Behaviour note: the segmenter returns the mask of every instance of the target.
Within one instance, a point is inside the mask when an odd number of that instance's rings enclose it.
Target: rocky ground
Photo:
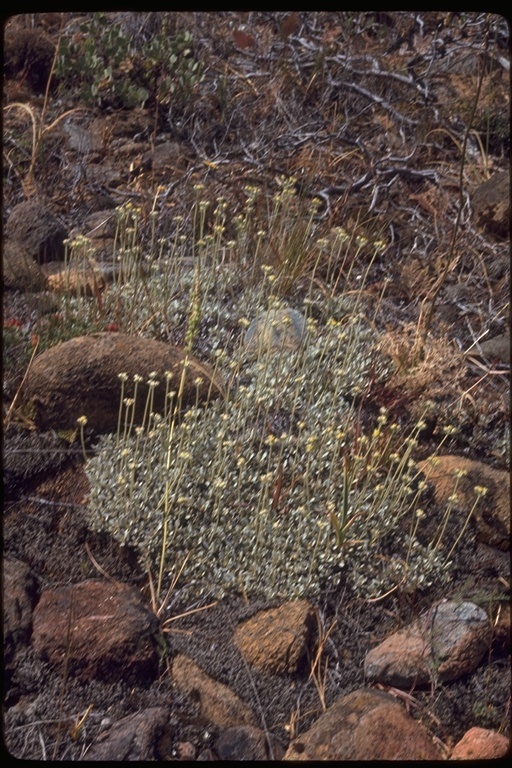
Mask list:
[[[482,14],[410,13],[221,13],[34,14],[11,18],[6,27],[4,52],[4,446],[3,596],[5,652],[4,741],[12,756],[33,760],[456,759],[503,756],[510,739],[509,476],[509,128],[508,27],[502,18]],[[135,551],[106,531],[92,530],[86,504],[90,488],[82,451],[91,452],[113,409],[117,354],[128,367],[131,347],[145,337],[148,368],[164,346],[178,367],[187,337],[186,326],[147,325],[123,314],[110,298],[113,283],[127,278],[116,273],[116,209],[130,201],[139,208],[142,254],[173,233],[176,219],[192,210],[198,184],[206,198],[224,197],[235,213],[243,211],[244,188],[257,188],[262,211],[284,180],[291,180],[299,200],[318,202],[317,234],[323,244],[338,230],[360,231],[384,244],[375,259],[359,248],[368,306],[375,308],[374,328],[397,367],[391,379],[368,387],[359,409],[362,424],[371,426],[383,406],[406,428],[431,405],[414,457],[427,482],[427,512],[434,528],[451,502],[454,473],[461,472],[455,509],[458,519],[469,521],[455,547],[452,581],[410,590],[395,588],[371,601],[348,585],[296,600],[264,600],[245,593],[187,603],[169,580],[158,596]],[[294,243],[292,235],[270,232],[264,259],[283,269],[283,290],[298,297],[311,263],[285,261]],[[85,270],[68,259],[64,240],[86,233],[94,250]],[[208,381],[206,326],[199,331],[192,351]],[[346,267],[342,287],[348,292],[360,288],[361,271]],[[75,422],[85,405],[91,416],[82,446]],[[452,428],[437,465],[427,463],[449,424]],[[73,309],[77,293],[92,307],[86,318]],[[65,355],[57,343],[86,336]],[[474,486],[488,490],[473,514]],[[235,214],[227,221],[227,238],[236,237]],[[61,371],[66,370],[73,385],[63,390]],[[93,377],[95,359],[102,359],[100,379]],[[329,284],[328,260],[318,281]]]

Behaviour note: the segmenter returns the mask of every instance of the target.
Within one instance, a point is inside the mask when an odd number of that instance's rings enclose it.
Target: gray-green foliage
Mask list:
[[[86,469],[91,483],[90,516],[93,527],[109,530],[122,543],[137,546],[143,565],[158,573],[163,559],[166,572],[188,559],[181,580],[187,595],[220,594],[233,590],[274,598],[316,594],[324,581],[334,586],[345,579],[362,594],[380,594],[400,582],[427,583],[441,567],[434,553],[429,553],[416,540],[418,493],[414,487],[414,469],[409,459],[413,440],[383,468],[377,455],[361,469],[355,456],[349,472],[343,459],[353,451],[349,434],[357,414],[349,401],[363,390],[371,368],[380,368],[372,352],[373,331],[356,312],[348,313],[346,298],[330,299],[318,321],[308,320],[309,340],[302,351],[270,351],[255,360],[245,360],[229,342],[222,334],[227,317],[241,317],[242,307],[255,315],[269,303],[269,297],[250,289],[234,297],[228,308],[217,271],[214,283],[204,279],[203,316],[212,318],[211,351],[230,383],[229,396],[202,409],[190,409],[180,421],[153,418],[150,428],[122,438],[113,435],[105,437]],[[374,442],[367,440],[367,455],[385,443],[386,417],[381,415]],[[179,315],[186,308],[174,305],[173,310]]]
[[[84,19],[73,35],[66,34],[61,37],[57,62],[56,73],[61,83],[76,87],[82,101],[88,104],[110,104],[127,108],[144,105],[149,97],[158,98],[159,102],[189,97],[195,85],[203,79],[203,66],[192,54],[193,36],[187,29],[173,34],[168,30],[165,13],[159,30],[147,40],[138,39],[126,30],[119,19],[111,19],[112,14],[97,12]]]

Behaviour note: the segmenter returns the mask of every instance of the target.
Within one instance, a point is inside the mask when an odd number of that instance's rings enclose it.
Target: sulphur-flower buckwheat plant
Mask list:
[[[317,253],[313,218],[291,237],[287,227],[288,207],[295,201],[288,187],[276,197],[265,234],[260,224],[251,219],[259,193],[249,189],[246,210],[232,219],[237,238],[231,242],[229,259],[221,230],[228,219],[223,201],[217,201],[213,234],[207,232],[202,187],[196,187],[197,205],[190,215],[193,243],[182,236],[182,220],[154,259],[155,268],[138,275],[145,289],[117,282],[106,297],[116,308],[126,308],[130,328],[148,328],[164,336],[179,327],[187,354],[200,353],[226,381],[226,397],[176,415],[174,405],[180,401],[180,381],[166,378],[168,406],[160,418],[153,414],[150,387],[142,427],[133,427],[137,381],[131,402],[124,397],[125,377],[121,374],[118,434],[102,437],[87,469],[91,486],[89,512],[92,528],[110,531],[121,544],[135,546],[144,567],[158,574],[157,591],[176,563],[186,563],[181,574],[182,593],[193,598],[232,592],[284,598],[318,594],[326,585],[334,589],[342,583],[363,596],[375,598],[397,588],[416,589],[446,577],[450,568],[448,528],[442,521],[431,542],[423,536],[424,483],[420,482],[413,458],[419,432],[425,427],[421,418],[406,435],[383,408],[366,430],[358,426],[358,404],[364,398],[370,375],[373,381],[386,380],[391,362],[375,345],[376,335],[364,297],[365,269],[361,274],[361,291],[343,293],[335,263],[355,265],[345,249],[360,249],[356,236],[335,239],[336,259],[331,268],[332,285],[313,279],[316,262],[306,254],[301,277],[301,253]],[[243,341],[256,318],[271,317],[271,323],[300,316],[303,336],[297,348],[272,343],[257,345],[250,356]],[[293,269],[282,280],[284,263],[264,241],[280,234]],[[182,256],[193,253],[193,267],[179,268]],[[297,282],[293,297],[289,291],[291,276]]]
[[[362,436],[351,459],[350,430],[355,417],[353,398],[362,391],[370,366],[377,365],[372,355],[372,331],[360,317],[344,317],[342,299],[331,301],[335,318],[316,323],[316,336],[302,350],[268,349],[256,359],[239,363],[228,398],[186,411],[181,421],[169,415],[155,422],[150,430],[135,435],[129,424],[118,436],[103,437],[96,457],[86,465],[91,484],[90,513],[93,526],[110,530],[121,543],[135,546],[145,567],[156,573],[188,558],[182,577],[184,594],[220,596],[231,591],[274,598],[317,594],[325,584],[349,583],[362,594],[374,596],[399,583],[426,584],[440,573],[441,563],[436,553],[420,545],[415,537],[422,516],[416,514],[421,492],[417,488],[414,465],[410,458],[416,435],[404,442],[389,470],[380,459],[390,455],[396,425],[386,425],[387,416],[381,412],[369,437]],[[219,346],[227,346],[220,326],[211,333],[212,358]],[[223,307],[209,297],[207,310],[215,317],[221,316]],[[241,313],[243,301],[235,308]]]

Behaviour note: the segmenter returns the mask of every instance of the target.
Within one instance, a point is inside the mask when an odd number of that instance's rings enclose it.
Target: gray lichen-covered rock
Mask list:
[[[306,339],[306,322],[301,313],[296,310],[288,308],[272,309],[259,316],[251,323],[245,335],[244,342],[249,357],[255,357],[271,348],[276,350],[289,349],[294,350],[299,349]]]
[[[120,374],[126,374],[123,398],[134,398],[134,425],[142,422],[148,401],[149,389],[154,388],[149,410],[155,413],[163,413],[166,407],[166,393],[174,390],[178,393],[182,382],[181,406],[203,402],[224,392],[222,382],[209,366],[192,357],[187,357],[182,350],[163,342],[122,333],[99,333],[72,339],[50,348],[36,358],[28,373],[21,395],[30,415],[40,429],[74,429],[78,418],[86,416],[87,427],[98,433],[115,431],[118,425],[121,390]],[[135,394],[134,376],[141,377]],[[177,393],[174,400],[167,400],[168,409],[177,401]],[[151,379],[156,383],[153,388],[147,383]]]
[[[100,733],[82,759],[86,761],[154,761],[158,759],[157,745],[159,736],[165,731],[169,720],[170,710],[166,707],[151,707],[125,717],[113,723],[104,731]]]
[[[415,622],[403,630],[391,635],[366,654],[364,665],[365,674],[368,679],[394,686],[408,688],[414,685],[426,685],[437,679],[446,683],[474,670],[489,647],[492,637],[492,628],[486,612],[475,604],[467,602],[444,601],[433,606]]]
[[[13,557],[5,557],[3,564],[3,605],[4,621],[3,625],[4,647],[4,659],[5,671],[9,671],[12,664],[17,646],[27,641],[30,637],[32,620],[32,612],[37,599],[39,589],[35,575],[26,564]]]
[[[220,760],[227,761],[257,761],[279,760],[283,757],[285,750],[272,734],[257,727],[249,725],[238,725],[226,729],[222,732],[215,745],[215,750]]]

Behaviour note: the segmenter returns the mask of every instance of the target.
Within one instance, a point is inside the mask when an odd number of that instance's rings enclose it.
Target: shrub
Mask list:
[[[130,414],[134,404],[121,402],[119,433],[103,437],[87,467],[91,487],[89,507],[91,526],[109,531],[123,544],[136,547],[143,566],[158,575],[158,590],[169,571],[182,568],[183,594],[193,597],[231,592],[288,598],[317,594],[325,585],[335,588],[342,582],[364,596],[379,596],[399,587],[410,591],[444,578],[451,564],[441,554],[448,531],[431,546],[423,528],[428,519],[421,509],[424,486],[412,461],[418,435],[425,426],[421,419],[405,434],[383,409],[363,426],[364,394],[389,377],[390,359],[379,349],[364,292],[371,242],[363,233],[336,231],[333,243],[318,238],[313,218],[304,230],[302,242],[294,242],[293,283],[283,279],[283,261],[270,261],[263,230],[254,226],[249,189],[247,210],[237,217],[235,241],[224,241],[225,204],[218,199],[210,232],[205,230],[206,202],[199,200],[189,215],[193,238],[181,234],[187,222],[177,217],[175,233],[168,240],[154,241],[159,253],[142,258],[133,243],[120,255],[131,263],[124,282],[117,281],[105,297],[105,308],[116,306],[127,330],[151,328],[153,335],[175,339],[178,333],[186,350],[206,358],[226,379],[227,398],[187,410],[181,419],[151,415],[146,429],[131,429]],[[306,340],[298,350],[259,346],[257,356],[242,343],[252,319],[265,315],[279,322],[288,306],[305,317]],[[295,216],[279,208],[279,226],[285,244],[294,228]],[[342,291],[352,269],[357,270],[361,289]],[[179,382],[167,381],[170,404],[179,394]],[[316,280],[315,271],[327,262],[326,279]],[[280,252],[276,226],[271,226],[276,254]],[[193,268],[179,266],[193,254]],[[357,260],[364,244],[362,270]]]
[[[125,31],[121,23],[111,19],[104,13],[94,13],[82,22],[75,34],[63,36],[60,42],[56,72],[62,86],[76,88],[78,98],[86,104],[130,108],[144,105],[149,100],[160,103],[173,99],[187,98],[194,86],[202,79],[202,64],[192,56],[193,42],[192,34],[185,29],[173,35],[168,34],[166,17],[164,13],[160,29],[147,40],[138,40]]]
[[[217,269],[216,273],[217,299],[210,295],[202,304],[203,315],[219,321],[210,334],[212,353],[231,384],[227,400],[188,410],[181,422],[153,417],[150,429],[104,437],[86,469],[91,483],[90,512],[93,527],[109,529],[120,542],[136,546],[145,567],[161,573],[188,558],[183,575],[186,593],[195,596],[210,592],[218,596],[228,591],[262,595],[268,598],[317,594],[323,585],[346,581],[364,595],[380,594],[400,583],[409,587],[425,585],[438,576],[442,564],[437,554],[419,543],[416,535],[422,512],[418,511],[421,489],[411,457],[417,429],[406,442],[382,412],[370,437],[354,432],[357,416],[354,400],[363,392],[370,369],[384,377],[386,364],[372,353],[373,331],[343,296],[329,299],[329,313],[317,321],[308,315],[309,341],[302,351],[268,349],[255,360],[244,361],[242,349],[233,346],[229,356],[222,350],[223,313],[227,311]],[[232,304],[229,311],[240,317],[243,304],[262,310],[250,289]],[[404,445],[401,451],[395,450],[398,439]]]

